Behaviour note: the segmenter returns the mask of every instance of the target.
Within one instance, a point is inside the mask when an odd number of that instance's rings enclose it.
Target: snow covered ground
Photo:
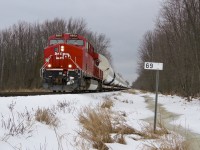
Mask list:
[[[178,114],[180,114],[180,116],[177,120],[173,120],[171,123],[176,125],[180,125],[185,128],[190,130],[193,132],[200,134],[200,99],[194,99],[190,102],[180,97],[176,96],[170,96],[160,95],[159,98],[159,103],[163,105],[168,111]],[[149,93],[148,95],[153,98],[155,97],[155,95]]]
[[[144,93],[137,91],[133,94],[121,91],[117,92],[96,93],[76,94],[68,94],[40,96],[18,97],[0,97],[0,146],[0,150],[62,150],[74,150],[83,148],[80,144],[82,139],[78,133],[83,128],[78,119],[78,115],[85,106],[95,107],[107,99],[111,99],[114,103],[112,110],[118,112],[125,113],[126,124],[138,130],[142,130],[142,124],[145,124],[145,118],[149,118],[154,116],[154,112],[147,108],[147,103],[145,97],[149,97],[153,101],[155,95],[151,93]],[[159,95],[158,101],[166,110],[180,115],[177,119],[170,122],[171,124],[183,127],[195,133],[200,134],[200,100],[193,100],[192,102],[188,102],[177,96],[171,96]],[[106,144],[109,149],[116,150],[126,149],[125,150],[143,149],[144,145],[148,145],[148,143],[154,143],[158,146],[158,140],[154,139],[148,139],[146,140],[138,138],[138,141],[135,135],[125,135],[126,144],[112,143],[108,143]],[[55,127],[36,121],[35,116],[38,109],[43,109],[45,108],[51,110],[53,116],[58,118],[56,122],[57,126]],[[92,150],[92,145],[88,143],[88,147]],[[62,107],[61,104],[65,104],[65,107]]]

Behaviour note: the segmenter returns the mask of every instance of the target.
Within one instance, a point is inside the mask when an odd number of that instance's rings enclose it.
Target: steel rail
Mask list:
[[[24,96],[35,96],[46,95],[50,95],[65,94],[74,94],[71,92],[0,92],[0,97],[9,97]]]
[[[104,88],[103,91],[82,91],[66,92],[50,92],[52,91],[48,92],[0,92],[0,97],[9,97],[24,96],[34,96],[49,95],[57,95],[61,94],[59,95],[64,94],[79,94],[94,93],[100,93],[105,92],[120,91],[126,90],[129,88],[125,89],[114,89]]]

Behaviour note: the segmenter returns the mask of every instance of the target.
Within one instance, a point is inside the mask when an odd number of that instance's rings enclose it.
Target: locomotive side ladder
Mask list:
[[[51,54],[47,59],[49,60],[45,62],[45,64],[41,67],[40,72],[40,77],[43,78],[43,75],[45,67],[46,67],[50,60],[52,56]]]

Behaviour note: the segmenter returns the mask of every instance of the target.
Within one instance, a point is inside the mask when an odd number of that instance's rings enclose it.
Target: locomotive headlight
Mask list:
[[[70,64],[67,66],[70,68],[72,68],[72,65]]]
[[[64,52],[64,46],[61,46],[61,51]]]
[[[53,66],[50,64],[48,64],[48,67],[51,68]]]

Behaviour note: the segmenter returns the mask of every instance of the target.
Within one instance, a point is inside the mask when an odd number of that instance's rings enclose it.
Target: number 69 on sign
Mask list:
[[[144,69],[153,70],[163,70],[163,63],[147,62],[145,62],[144,65]]]

